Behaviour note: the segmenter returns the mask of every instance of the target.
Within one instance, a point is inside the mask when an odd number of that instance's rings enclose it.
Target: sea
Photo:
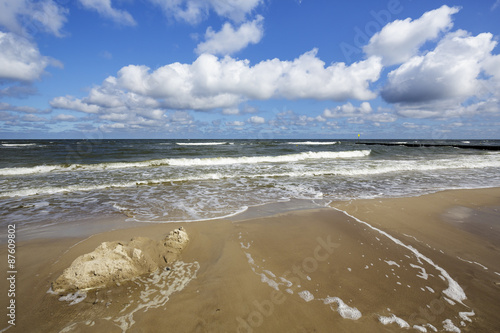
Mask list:
[[[448,189],[500,187],[500,151],[456,148],[451,145],[500,146],[500,141],[451,140],[443,141],[383,140],[395,145],[368,145],[351,140],[103,140],[0,140],[0,222],[2,226],[15,223],[20,229],[35,230],[49,226],[65,227],[74,221],[120,215],[126,217],[125,222],[146,222],[163,223],[185,221],[198,221],[237,216],[252,207],[281,202],[306,202],[312,207],[322,207],[339,200],[416,196]],[[406,147],[406,143],[429,143],[451,146],[421,147]]]

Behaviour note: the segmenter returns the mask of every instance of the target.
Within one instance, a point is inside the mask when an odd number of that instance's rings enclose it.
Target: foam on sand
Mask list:
[[[182,290],[188,285],[191,280],[195,279],[200,266],[198,262],[188,263],[177,261],[172,266],[171,270],[159,270],[151,276],[138,278],[136,282],[140,285],[145,287],[145,290],[141,292],[140,300],[136,303],[134,307],[129,309],[126,305],[120,312],[124,314],[112,321],[123,330],[121,332],[125,332],[135,324],[134,315],[139,311],[147,311],[148,309],[157,308],[165,305],[171,295]]]
[[[142,276],[132,280],[134,283],[134,288],[127,288],[125,292],[130,299],[134,295],[140,294],[133,299],[135,301],[122,303],[116,302],[118,306],[118,314],[111,315],[107,305],[101,311],[100,317],[93,316],[91,319],[78,322],[73,322],[64,328],[59,332],[72,332],[79,331],[80,328],[89,329],[85,327],[94,326],[96,321],[107,321],[118,327],[124,333],[131,329],[136,323],[135,315],[142,312],[143,313],[151,309],[155,309],[164,306],[169,300],[172,294],[182,291],[191,281],[197,277],[197,273],[200,267],[198,262],[187,263],[182,261],[177,261],[170,266],[168,270],[160,269],[148,276]],[[99,304],[105,301],[96,299],[95,304]],[[62,299],[68,301],[71,299]],[[70,298],[75,295],[71,294]],[[80,293],[79,290],[76,294]]]
[[[357,308],[346,305],[343,301],[343,300],[338,297],[327,297],[327,298],[323,300],[324,304],[329,304],[335,303],[337,304],[337,308],[336,310],[342,318],[347,319],[356,320],[362,317],[361,313]],[[330,305],[331,309],[335,311],[331,305]]]
[[[401,328],[410,328],[410,325],[404,320],[392,314],[392,315],[388,317],[386,316],[379,316],[379,320],[382,324],[386,325],[390,324],[395,323]]]
[[[460,333],[461,331],[459,328],[455,326],[453,322],[449,319],[445,319],[447,320],[443,321],[443,327],[445,331],[449,332]]]
[[[314,295],[313,297],[312,293],[307,290],[302,290],[304,291],[300,291],[298,294],[304,301],[309,302],[313,300],[314,300]]]
[[[387,233],[373,226],[366,222],[361,220],[350,214],[345,211],[341,210],[337,208],[332,208],[338,211],[342,212],[356,221],[365,225],[371,229],[376,231],[385,236],[398,245],[402,246],[410,251],[415,255],[417,259],[422,260],[426,262],[438,270],[448,283],[448,288],[442,292],[450,299],[462,304],[465,299],[467,299],[466,295],[464,291],[460,285],[450,276],[448,272],[441,267],[436,264],[429,258],[420,253],[418,250],[409,245],[404,244],[403,242]],[[420,277],[423,278],[427,276],[422,269]],[[420,267],[413,267],[416,268],[422,268]]]

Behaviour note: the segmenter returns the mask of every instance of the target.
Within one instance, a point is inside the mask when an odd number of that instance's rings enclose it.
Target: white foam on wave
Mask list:
[[[15,175],[19,175],[38,174],[54,172],[83,171],[100,171],[120,169],[153,167],[166,166],[182,166],[186,167],[193,166],[213,166],[243,164],[276,163],[287,163],[317,159],[340,159],[365,157],[370,154],[371,150],[356,150],[352,151],[347,151],[331,152],[327,151],[319,152],[304,152],[295,154],[291,154],[272,156],[252,156],[230,157],[190,158],[172,158],[142,161],[138,162],[116,162],[91,164],[51,165],[43,165],[32,167],[26,167],[4,168],[0,169],[0,175],[10,176]]]
[[[338,143],[336,142],[318,142],[310,141],[306,141],[304,142],[287,142],[287,144],[294,145],[333,145]]]
[[[188,159],[184,158],[172,159],[168,160],[168,165],[177,166],[192,166],[221,165],[244,164],[273,163],[287,163],[313,159],[330,159],[349,158],[364,157],[369,155],[371,151],[369,150],[356,150],[354,151],[347,151],[331,152],[327,151],[319,152],[304,152],[296,154],[292,154],[272,156],[259,156],[227,157],[205,158],[198,158]]]
[[[93,164],[49,165],[43,165],[32,167],[26,167],[4,168],[0,169],[0,175],[9,176],[66,172],[102,171],[121,169],[166,167],[170,166],[191,167],[230,166],[236,165],[270,163],[290,163],[311,160],[346,159],[366,157],[370,155],[371,150],[356,150],[352,151],[327,152],[306,152],[273,156],[252,156],[197,158],[172,158],[142,161],[138,162],[118,162]],[[259,177],[288,177],[335,176],[366,176],[390,173],[409,172],[435,171],[451,169],[480,169],[494,167],[500,167],[500,154],[496,155],[464,156],[458,158],[421,161],[417,163],[413,161],[386,161],[382,163],[378,161],[371,161],[365,165],[336,165],[330,168],[323,168],[316,170],[302,170],[287,172],[265,174],[243,175],[238,176],[254,178]],[[202,177],[216,179],[232,177],[226,173],[222,175],[216,173]],[[148,180],[142,182],[147,184]]]
[[[1,146],[6,147],[13,147],[11,148],[20,147],[30,147],[37,146],[37,144],[35,143],[16,144],[11,144],[3,143],[5,144],[1,144]]]
[[[175,144],[183,146],[209,146],[224,145],[228,143],[226,142],[208,142],[190,143],[182,143],[178,142]]]

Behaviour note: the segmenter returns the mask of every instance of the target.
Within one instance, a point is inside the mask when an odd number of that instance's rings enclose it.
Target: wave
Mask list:
[[[350,177],[355,176],[369,176],[390,173],[435,171],[440,170],[477,169],[493,167],[500,167],[500,161],[475,161],[472,159],[463,159],[459,161],[453,160],[436,160],[418,164],[408,161],[395,161],[389,166],[384,166],[388,164],[370,165],[366,165],[356,168],[351,166],[337,167],[329,169],[319,170],[304,170],[285,172],[248,174],[219,172],[175,178],[163,178],[129,181],[103,184],[87,185],[73,185],[57,187],[51,186],[19,190],[1,193],[0,197],[21,197],[39,195],[49,195],[72,192],[86,192],[117,188],[129,188],[139,186],[149,186],[187,182],[208,181],[214,180],[274,178],[302,178],[324,176]]]
[[[228,143],[226,142],[202,142],[200,143],[176,143],[177,145],[186,146],[209,146],[220,145],[224,145]]]
[[[241,164],[275,163],[294,162],[311,159],[328,159],[349,158],[364,157],[369,155],[371,151],[369,150],[358,150],[354,151],[328,152],[304,152],[296,154],[281,155],[275,156],[229,157],[207,158],[203,158],[185,159],[187,158],[171,159],[168,163],[168,165],[177,166],[203,166]]]
[[[370,150],[358,150],[354,151],[328,152],[306,152],[295,154],[272,156],[259,156],[227,157],[201,158],[176,158],[152,160],[139,162],[118,162],[110,163],[88,164],[54,165],[45,165],[33,167],[28,167],[6,168],[0,169],[0,175],[19,175],[38,174],[54,172],[81,171],[99,171],[119,169],[166,166],[212,166],[240,164],[277,163],[294,162],[311,159],[325,159],[348,158],[364,157],[370,155]]]
[[[319,142],[309,141],[305,141],[303,142],[287,142],[287,144],[294,145],[333,145],[339,143],[335,141],[333,142]]]
[[[1,145],[1,146],[6,147],[13,147],[11,148],[18,147],[22,147],[37,146],[37,144],[35,143],[18,144],[10,144],[4,143],[2,144]]]

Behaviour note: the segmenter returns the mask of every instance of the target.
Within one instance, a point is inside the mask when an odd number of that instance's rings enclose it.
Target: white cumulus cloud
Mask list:
[[[382,67],[379,58],[374,57],[347,66],[343,63],[334,63],[328,66],[317,57],[317,49],[304,54],[292,61],[284,61],[277,59],[263,61],[252,66],[248,60],[238,60],[228,56],[221,58],[208,54],[202,54],[192,64],[172,63],[152,71],[146,66],[129,65],[120,69],[116,76],[107,77],[102,84],[91,89],[87,97],[80,99],[69,97],[57,97],[51,103],[53,107],[71,109],[87,112],[102,108],[101,112],[122,107],[129,108],[150,108],[206,110],[221,108],[230,113],[241,103],[247,100],[267,100],[273,98],[335,100],[356,99],[367,100],[377,96],[370,89],[370,83],[377,80]]]
[[[373,110],[369,102],[365,102],[361,103],[359,107],[356,107],[349,102],[347,103],[336,107],[332,109],[324,109],[323,116],[327,118],[334,118],[349,117],[362,116],[370,114]]]
[[[12,33],[5,33],[0,31],[0,79],[18,81],[28,82],[36,80],[40,78],[44,72],[46,67],[50,65],[55,66],[62,66],[59,62],[49,57],[41,55],[36,45],[35,45],[27,39]]]
[[[449,7],[445,5],[437,9],[425,13],[418,19],[412,21],[410,17],[404,20],[396,20],[384,26],[382,30],[371,37],[370,41],[362,50],[369,56],[375,55],[382,57],[384,65],[391,65],[403,63],[416,54],[420,48],[426,41],[436,39],[441,32],[449,30],[453,25],[451,16],[459,11],[459,7]]]
[[[255,124],[263,124],[265,123],[265,119],[263,117],[257,116],[253,116],[248,119],[249,124],[250,123]]]
[[[472,36],[463,30],[459,30],[445,36],[438,44],[435,49],[422,56],[416,56],[411,58],[399,67],[388,74],[388,80],[381,93],[385,100],[392,103],[423,103],[436,100],[455,99],[462,101],[475,95],[481,89],[481,81],[478,77],[482,69],[482,62],[488,58],[496,44],[491,33],[482,33],[476,36]]]
[[[199,44],[195,50],[197,54],[208,53],[219,55],[223,55],[232,54],[241,50],[248,46],[250,44],[257,44],[261,39],[263,35],[263,16],[258,15],[254,21],[242,23],[236,30],[231,23],[227,22],[225,23],[220,31],[216,32],[210,27],[207,30],[205,34],[205,41]]]

